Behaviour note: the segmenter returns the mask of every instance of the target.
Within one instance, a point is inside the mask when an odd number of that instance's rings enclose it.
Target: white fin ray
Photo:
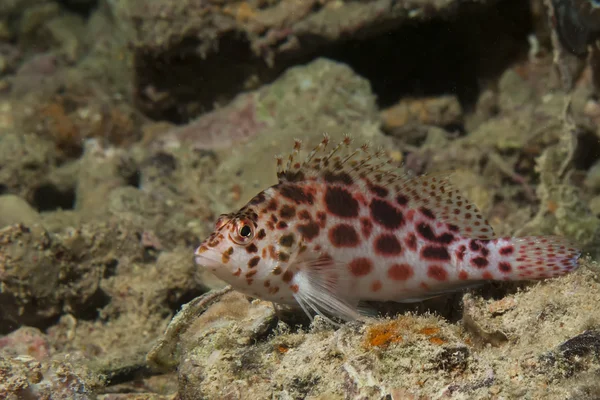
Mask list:
[[[361,315],[356,306],[351,304],[346,300],[340,297],[335,291],[335,287],[326,281],[326,277],[316,272],[310,272],[302,269],[295,274],[294,281],[298,286],[298,291],[294,295],[296,300],[311,319],[312,321],[312,316],[307,311],[309,308],[328,321],[336,325],[338,325],[327,316],[338,317],[346,321],[352,321],[360,318]]]

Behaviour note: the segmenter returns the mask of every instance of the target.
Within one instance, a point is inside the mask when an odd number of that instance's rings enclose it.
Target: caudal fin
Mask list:
[[[512,261],[504,265],[501,260],[498,266],[500,272],[505,272],[512,279],[524,279],[522,280],[550,278],[560,276],[572,271],[578,267],[578,262],[581,252],[573,243],[566,238],[559,236],[530,236],[514,238],[511,240],[514,250],[511,255]],[[502,249],[500,249],[500,255],[502,259]],[[502,268],[511,269],[506,271]]]

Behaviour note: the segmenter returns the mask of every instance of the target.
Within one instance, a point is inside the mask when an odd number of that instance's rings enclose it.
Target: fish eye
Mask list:
[[[240,236],[244,237],[248,237],[251,235],[252,231],[249,225],[244,225],[240,230],[239,232]]]
[[[254,227],[251,221],[246,219],[238,221],[237,226],[235,230],[232,235],[230,235],[231,239],[236,243],[242,245],[247,245],[253,240],[254,236]]]

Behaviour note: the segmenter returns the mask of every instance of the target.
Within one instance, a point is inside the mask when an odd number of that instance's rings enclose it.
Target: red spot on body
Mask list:
[[[365,217],[361,218],[361,227],[362,233],[365,238],[369,238],[372,232],[373,226],[371,220],[368,218],[363,218]]]
[[[324,228],[326,225],[327,217],[326,213],[322,211],[319,211],[316,213],[316,217],[321,228]]]
[[[476,267],[481,269],[487,267],[489,263],[486,257],[476,257],[471,259],[471,264]]]
[[[401,244],[395,236],[390,234],[382,234],[376,238],[374,245],[374,249],[376,253],[381,254],[385,256],[395,256],[401,254],[402,250]]]
[[[365,197],[360,193],[356,193],[355,196],[356,200],[361,204],[366,205],[367,203],[367,201]]]
[[[425,207],[421,207],[420,210],[423,215],[429,219],[434,220],[435,220],[436,217],[435,216],[431,210]]]
[[[418,250],[417,249],[417,238],[415,234],[413,233],[409,233],[405,239],[405,243],[408,249],[414,251]]]
[[[443,281],[447,280],[447,272],[443,267],[436,265],[432,265],[428,267],[427,276],[431,278],[439,281]]]
[[[493,277],[491,273],[486,271],[482,275],[482,279],[489,280],[493,280]]]
[[[354,247],[358,245],[359,241],[359,237],[355,229],[351,225],[345,224],[338,224],[329,230],[329,238],[333,246],[338,247]]]
[[[510,273],[512,269],[512,267],[510,263],[506,262],[500,262],[498,265],[499,270],[504,273]]]
[[[407,221],[412,222],[414,218],[416,211],[414,209],[410,209],[406,212],[405,216]]]
[[[382,197],[382,198],[387,196],[389,192],[387,188],[377,185],[373,184],[369,184],[369,186],[368,187],[371,192],[377,196]]]
[[[382,289],[382,285],[381,281],[377,280],[371,284],[371,291],[376,292],[377,292]]]
[[[506,256],[512,255],[514,251],[514,247],[509,245],[510,246],[505,246],[500,249],[499,252],[501,255]]]
[[[463,261],[466,250],[466,246],[462,245],[457,249],[456,254],[457,260],[462,261]]]
[[[299,286],[296,284],[294,284],[290,286],[290,290],[294,293],[298,293],[299,289]]]
[[[329,171],[324,174],[324,178],[326,182],[334,184],[336,183],[344,185],[351,185],[353,184],[353,180],[351,176],[345,172],[341,172],[337,174]]]
[[[351,273],[355,276],[359,277],[367,275],[372,271],[373,267],[373,263],[367,258],[361,257],[354,260],[350,262],[348,266]]]
[[[458,275],[458,278],[461,280],[467,280],[469,277],[467,272],[465,271],[460,271]]]
[[[429,260],[444,261],[448,261],[451,259],[449,254],[447,248],[443,246],[425,246],[421,251],[421,256],[425,259]]]
[[[347,218],[357,217],[359,213],[359,205],[357,200],[345,189],[338,187],[331,187],[327,189],[325,196],[325,203],[329,211],[334,215]]]
[[[413,269],[410,265],[406,264],[393,264],[388,270],[387,274],[390,279],[398,281],[405,281],[411,278],[414,273]]]
[[[448,224],[448,229],[451,231],[456,233],[460,231],[459,227],[453,224]]]
[[[401,227],[404,223],[404,218],[402,212],[388,202],[384,200],[376,199],[372,199],[370,206],[371,214],[374,220],[381,225],[389,229],[397,229]]]
[[[417,226],[417,231],[420,235],[422,237],[427,241],[441,243],[445,244],[449,244],[454,241],[455,237],[451,233],[447,232],[439,235],[439,236],[435,234],[431,225],[424,223],[419,223]]]
[[[400,194],[396,196],[396,201],[399,205],[404,206],[406,206],[407,205],[409,200],[406,196]]]
[[[309,222],[309,223],[301,225],[299,225],[297,229],[299,233],[303,236],[304,239],[310,242],[311,241],[316,237],[319,235],[320,229],[319,225],[317,223],[313,222]]]

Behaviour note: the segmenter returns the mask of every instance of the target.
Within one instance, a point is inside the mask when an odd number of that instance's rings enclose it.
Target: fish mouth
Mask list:
[[[195,252],[194,257],[196,264],[206,268],[214,269],[221,266],[222,263],[210,257],[205,253],[207,250],[205,246],[200,246]]]

